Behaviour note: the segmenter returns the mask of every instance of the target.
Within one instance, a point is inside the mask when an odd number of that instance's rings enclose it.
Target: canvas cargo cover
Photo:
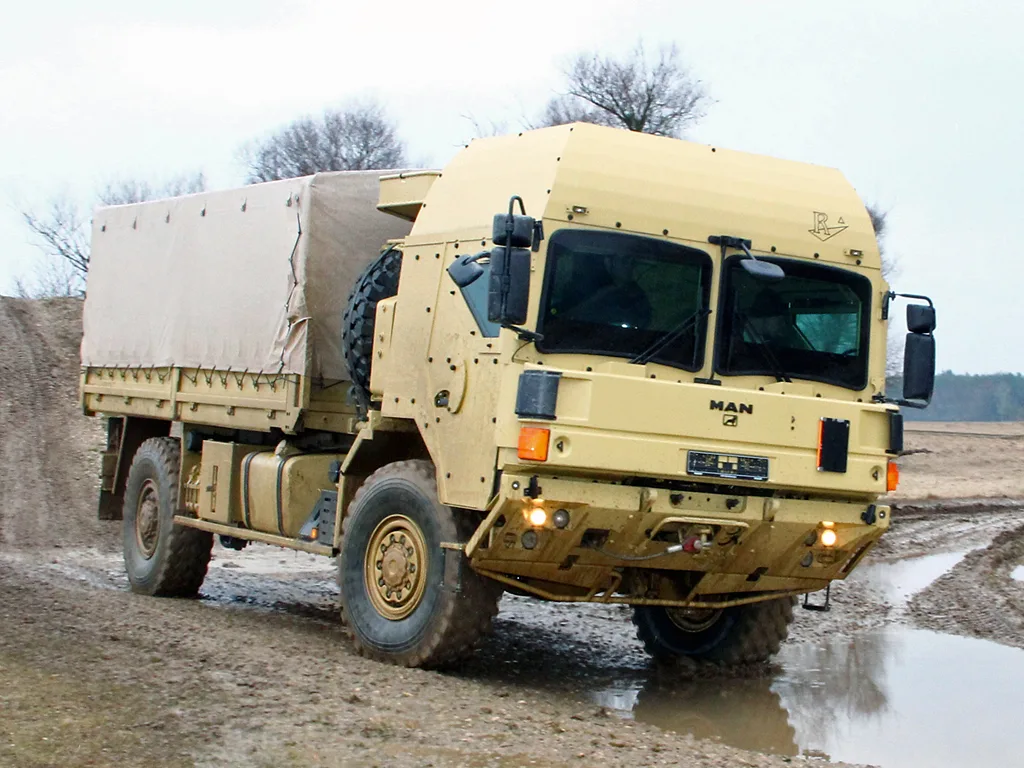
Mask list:
[[[84,366],[183,367],[254,372],[308,374],[332,380],[348,378],[341,342],[342,317],[349,292],[360,273],[389,239],[405,237],[411,224],[376,210],[380,171],[329,173],[150,202],[97,209],[93,222],[92,252],[83,321],[82,362]]]

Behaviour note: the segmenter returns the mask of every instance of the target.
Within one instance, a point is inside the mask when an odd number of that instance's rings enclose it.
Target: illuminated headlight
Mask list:
[[[837,541],[837,534],[835,530],[830,528],[825,528],[820,535],[820,542],[825,547],[833,547]]]
[[[544,526],[547,521],[547,515],[546,510],[540,507],[535,507],[530,511],[528,516],[530,524],[536,527]]]

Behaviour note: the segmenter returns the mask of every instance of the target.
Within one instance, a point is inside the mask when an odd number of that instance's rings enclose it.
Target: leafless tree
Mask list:
[[[883,278],[888,282],[899,275],[899,265],[894,256],[886,250],[885,241],[889,211],[881,209],[878,205],[868,204],[866,208],[871,221],[878,244],[881,260],[881,270]],[[886,376],[891,377],[901,375],[903,362],[903,340],[891,325],[887,341]]]
[[[388,119],[381,105],[369,102],[350,105],[342,109],[328,109],[319,117],[305,117],[298,119],[262,140],[251,143],[242,149],[242,156],[248,168],[248,182],[253,183],[308,175],[322,171],[357,170],[400,168],[406,163],[404,145],[397,136],[397,127]]]
[[[23,210],[22,215],[35,243],[43,253],[43,258],[35,265],[33,274],[16,279],[15,292],[19,295],[35,297],[82,295],[90,261],[89,223],[91,215],[67,195],[52,198],[44,211]],[[175,177],[161,184],[153,185],[139,179],[121,179],[108,182],[97,194],[97,202],[102,205],[119,205],[203,191],[206,187],[205,175],[200,173]]]
[[[79,296],[83,294],[84,284],[82,274],[66,260],[50,255],[41,255],[30,274],[16,278],[13,285],[13,296],[30,299],[60,297]]]
[[[876,205],[868,204],[866,208],[871,221],[878,245],[881,257],[881,268],[883,277],[888,281],[899,273],[896,261],[885,249],[885,238],[887,231],[887,221],[889,212]]]
[[[485,120],[479,119],[471,113],[460,115],[463,119],[468,121],[473,126],[473,138],[479,138],[492,137],[504,135],[509,132],[508,122],[503,120],[497,121],[489,119]]]
[[[683,62],[676,44],[662,47],[655,58],[651,59],[640,41],[630,54],[621,60],[594,53],[579,54],[565,71],[566,87],[565,92],[550,100],[541,119],[542,125],[553,125],[582,121],[658,135],[678,137],[691,125],[703,117],[711,101],[706,89]]]
[[[198,193],[206,190],[206,177],[201,171],[193,174],[174,177],[154,187],[144,180],[131,178],[110,180],[98,193],[98,200],[103,205],[120,205],[147,201],[152,199]]]

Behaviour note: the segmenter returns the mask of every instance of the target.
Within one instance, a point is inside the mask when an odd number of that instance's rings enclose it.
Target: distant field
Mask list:
[[[995,497],[1024,498],[1024,422],[911,422],[906,425],[905,448],[910,454],[900,458],[901,480],[899,488],[892,498],[907,499]]]

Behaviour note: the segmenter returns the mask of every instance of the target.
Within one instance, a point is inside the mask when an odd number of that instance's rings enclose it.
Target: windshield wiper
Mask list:
[[[710,314],[711,310],[707,308],[701,308],[682,320],[679,324],[659,337],[646,349],[630,360],[630,364],[645,364],[656,354],[667,345],[677,339],[684,333],[697,321]]]
[[[770,368],[772,374],[776,377],[777,381],[790,383],[791,379],[786,374],[782,366],[768,344],[750,321],[748,315],[737,313],[742,317],[744,328],[751,334],[755,341],[755,345]]]

